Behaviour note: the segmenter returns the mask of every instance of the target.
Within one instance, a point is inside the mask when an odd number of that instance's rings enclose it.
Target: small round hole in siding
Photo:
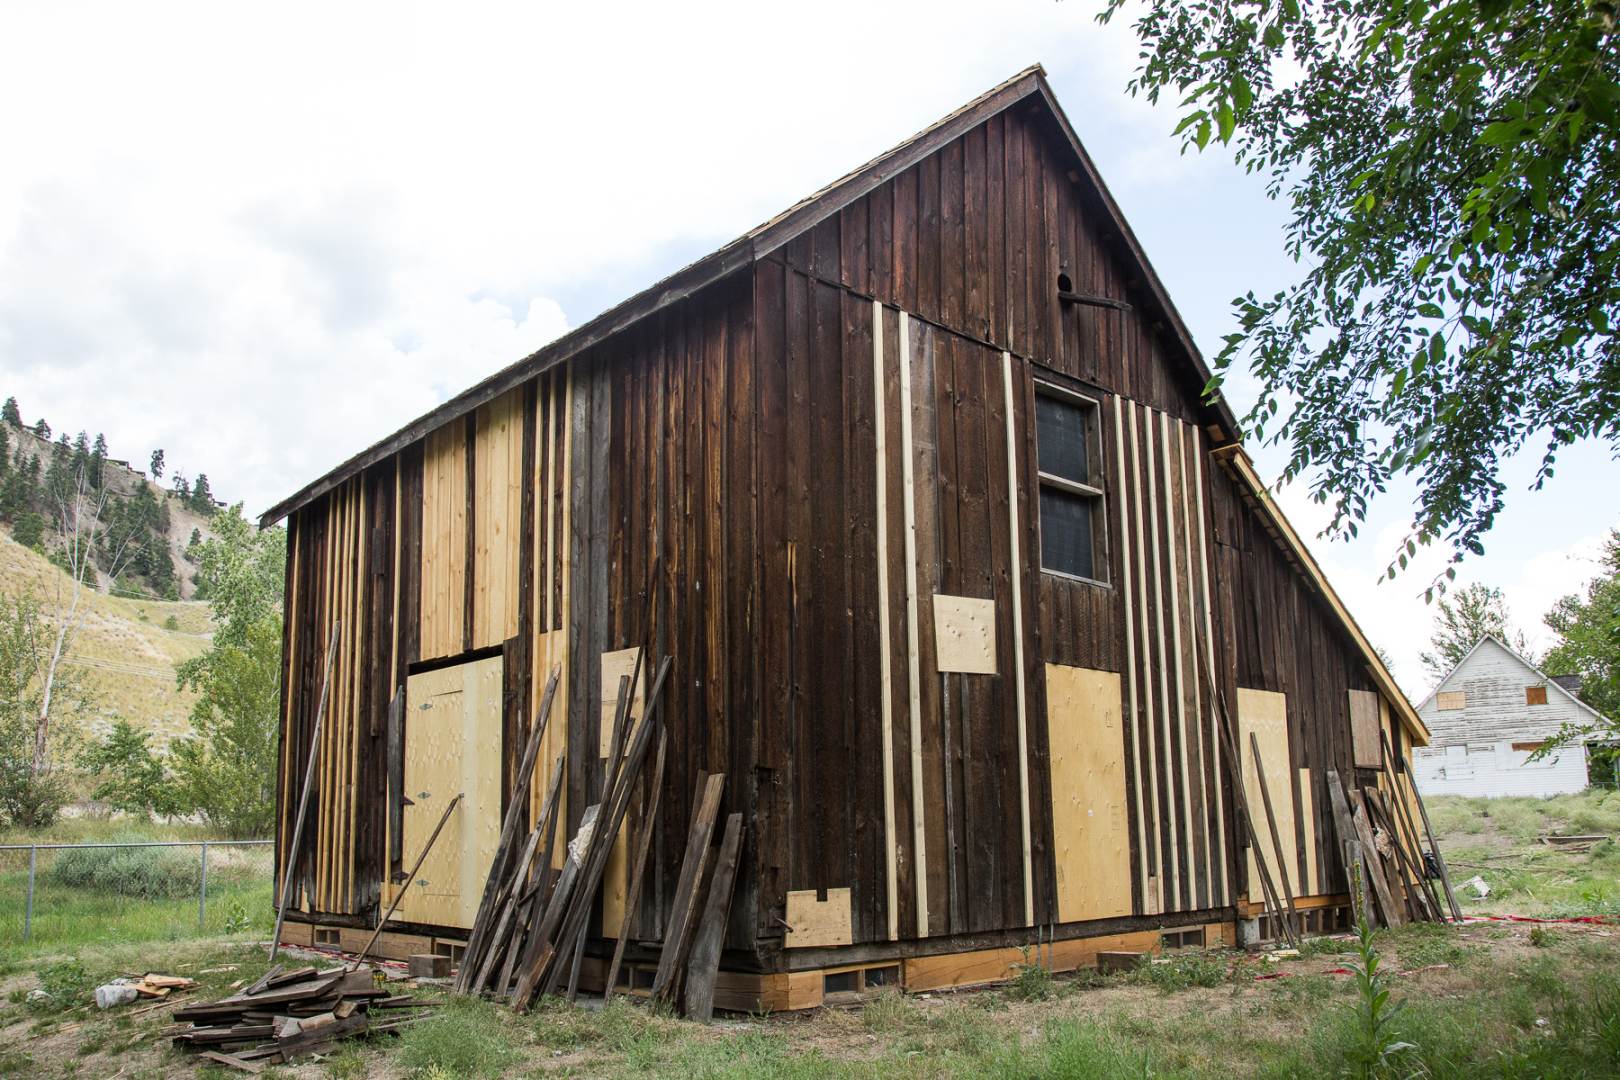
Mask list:
[[[1057,278],[1057,288],[1059,292],[1072,292],[1072,283],[1070,277],[1065,273],[1060,273]]]

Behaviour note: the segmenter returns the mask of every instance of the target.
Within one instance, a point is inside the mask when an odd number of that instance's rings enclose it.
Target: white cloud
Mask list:
[[[175,467],[213,472],[219,490],[259,510],[367,444],[685,261],[724,242],[1043,55],[1075,70],[1116,108],[1127,65],[1081,10],[1040,0],[990,7],[975,4],[823,5],[816,12],[739,3],[685,6],[291,4],[263,10],[205,3],[8,6],[0,24],[0,137],[9,165],[0,172],[0,378],[31,417],[44,414],[58,427],[104,429],[116,453],[139,460],[161,445]]]

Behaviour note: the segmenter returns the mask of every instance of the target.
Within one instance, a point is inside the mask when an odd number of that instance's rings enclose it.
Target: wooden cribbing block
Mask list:
[[[1096,954],[1098,971],[1105,974],[1129,972],[1140,966],[1144,961],[1145,953],[1131,951],[1100,951]]]
[[[448,955],[419,953],[408,956],[408,973],[413,978],[446,978],[450,975],[451,959]]]

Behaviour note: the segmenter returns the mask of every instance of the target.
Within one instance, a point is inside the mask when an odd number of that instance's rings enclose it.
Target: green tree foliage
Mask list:
[[[1588,583],[1583,594],[1563,596],[1544,617],[1545,624],[1558,635],[1558,642],[1545,657],[1542,668],[1548,675],[1578,675],[1581,679],[1580,697],[1606,718],[1613,737],[1620,737],[1620,529],[1612,530],[1605,545],[1601,573]]]
[[[160,448],[152,452],[149,463],[151,475],[153,479],[161,479],[164,467],[164,450]]]
[[[1430,648],[1419,655],[1425,673],[1437,681],[1445,677],[1487,633],[1494,635],[1522,656],[1530,659],[1528,641],[1522,632],[1513,630],[1501,589],[1475,584],[1454,591],[1438,600]]]
[[[43,440],[50,440],[52,431],[49,425],[42,416],[35,424],[33,428],[33,432],[35,436]]]
[[[18,427],[24,426],[17,400],[14,396],[8,396],[0,410],[0,420]]]
[[[123,558],[127,570],[139,575],[155,595],[164,596],[175,579],[174,565],[167,539],[169,517],[167,506],[161,505],[150,485],[138,484],[129,498],[111,500],[105,518],[97,552],[98,560],[104,569],[110,569],[114,559]]]
[[[43,544],[45,519],[39,512],[32,510],[24,510],[14,518],[13,539],[22,546],[38,550],[42,548]]]
[[[217,509],[206,473],[199,472],[192,486],[188,502],[194,512],[205,517],[212,516]]]
[[[149,745],[147,732],[137,730],[126,720],[117,720],[107,736],[88,745],[79,755],[79,765],[98,782],[91,796],[115,809],[144,818],[173,812],[162,762]]]
[[[179,684],[197,691],[198,699],[191,714],[192,734],[170,746],[176,806],[184,813],[196,813],[235,836],[265,836],[272,827],[279,710],[282,616],[281,612],[285,533],[278,529],[259,531],[243,518],[240,504],[216,516],[215,537],[200,545],[198,579],[210,598],[215,629],[209,651],[177,667]]]
[[[1371,499],[1399,474],[1415,479],[1419,493],[1410,535],[1388,573],[1396,574],[1419,544],[1446,541],[1453,562],[1475,551],[1504,501],[1501,461],[1525,445],[1543,448],[1537,486],[1552,474],[1559,449],[1587,436],[1620,442],[1620,198],[1620,44],[1613,0],[1333,0],[1313,5],[1291,0],[1149,0],[1133,27],[1143,47],[1132,93],[1180,95],[1183,148],[1227,144],[1247,170],[1267,175],[1269,194],[1292,207],[1286,249],[1302,265],[1302,280],[1268,298],[1248,294],[1235,300],[1240,326],[1218,358],[1219,373],[1247,356],[1259,383],[1259,399],[1244,421],[1258,438],[1292,448],[1284,478],[1308,476],[1314,498],[1334,507],[1329,533],[1354,535]],[[1105,0],[1104,22],[1125,9],[1124,0]]]
[[[34,595],[24,593],[13,597],[0,594],[0,823],[34,829],[50,825],[70,795],[61,769],[53,768],[36,774],[32,768],[36,722],[42,707],[44,677],[54,631]],[[52,703],[56,733],[53,748],[59,756],[71,745],[76,720],[85,703],[79,688],[60,673]]]

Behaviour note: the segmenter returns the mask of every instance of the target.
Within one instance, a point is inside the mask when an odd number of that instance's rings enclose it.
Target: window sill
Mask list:
[[[1039,573],[1065,581],[1087,585],[1103,589],[1112,590],[1112,586],[1109,582],[1042,567]]]

